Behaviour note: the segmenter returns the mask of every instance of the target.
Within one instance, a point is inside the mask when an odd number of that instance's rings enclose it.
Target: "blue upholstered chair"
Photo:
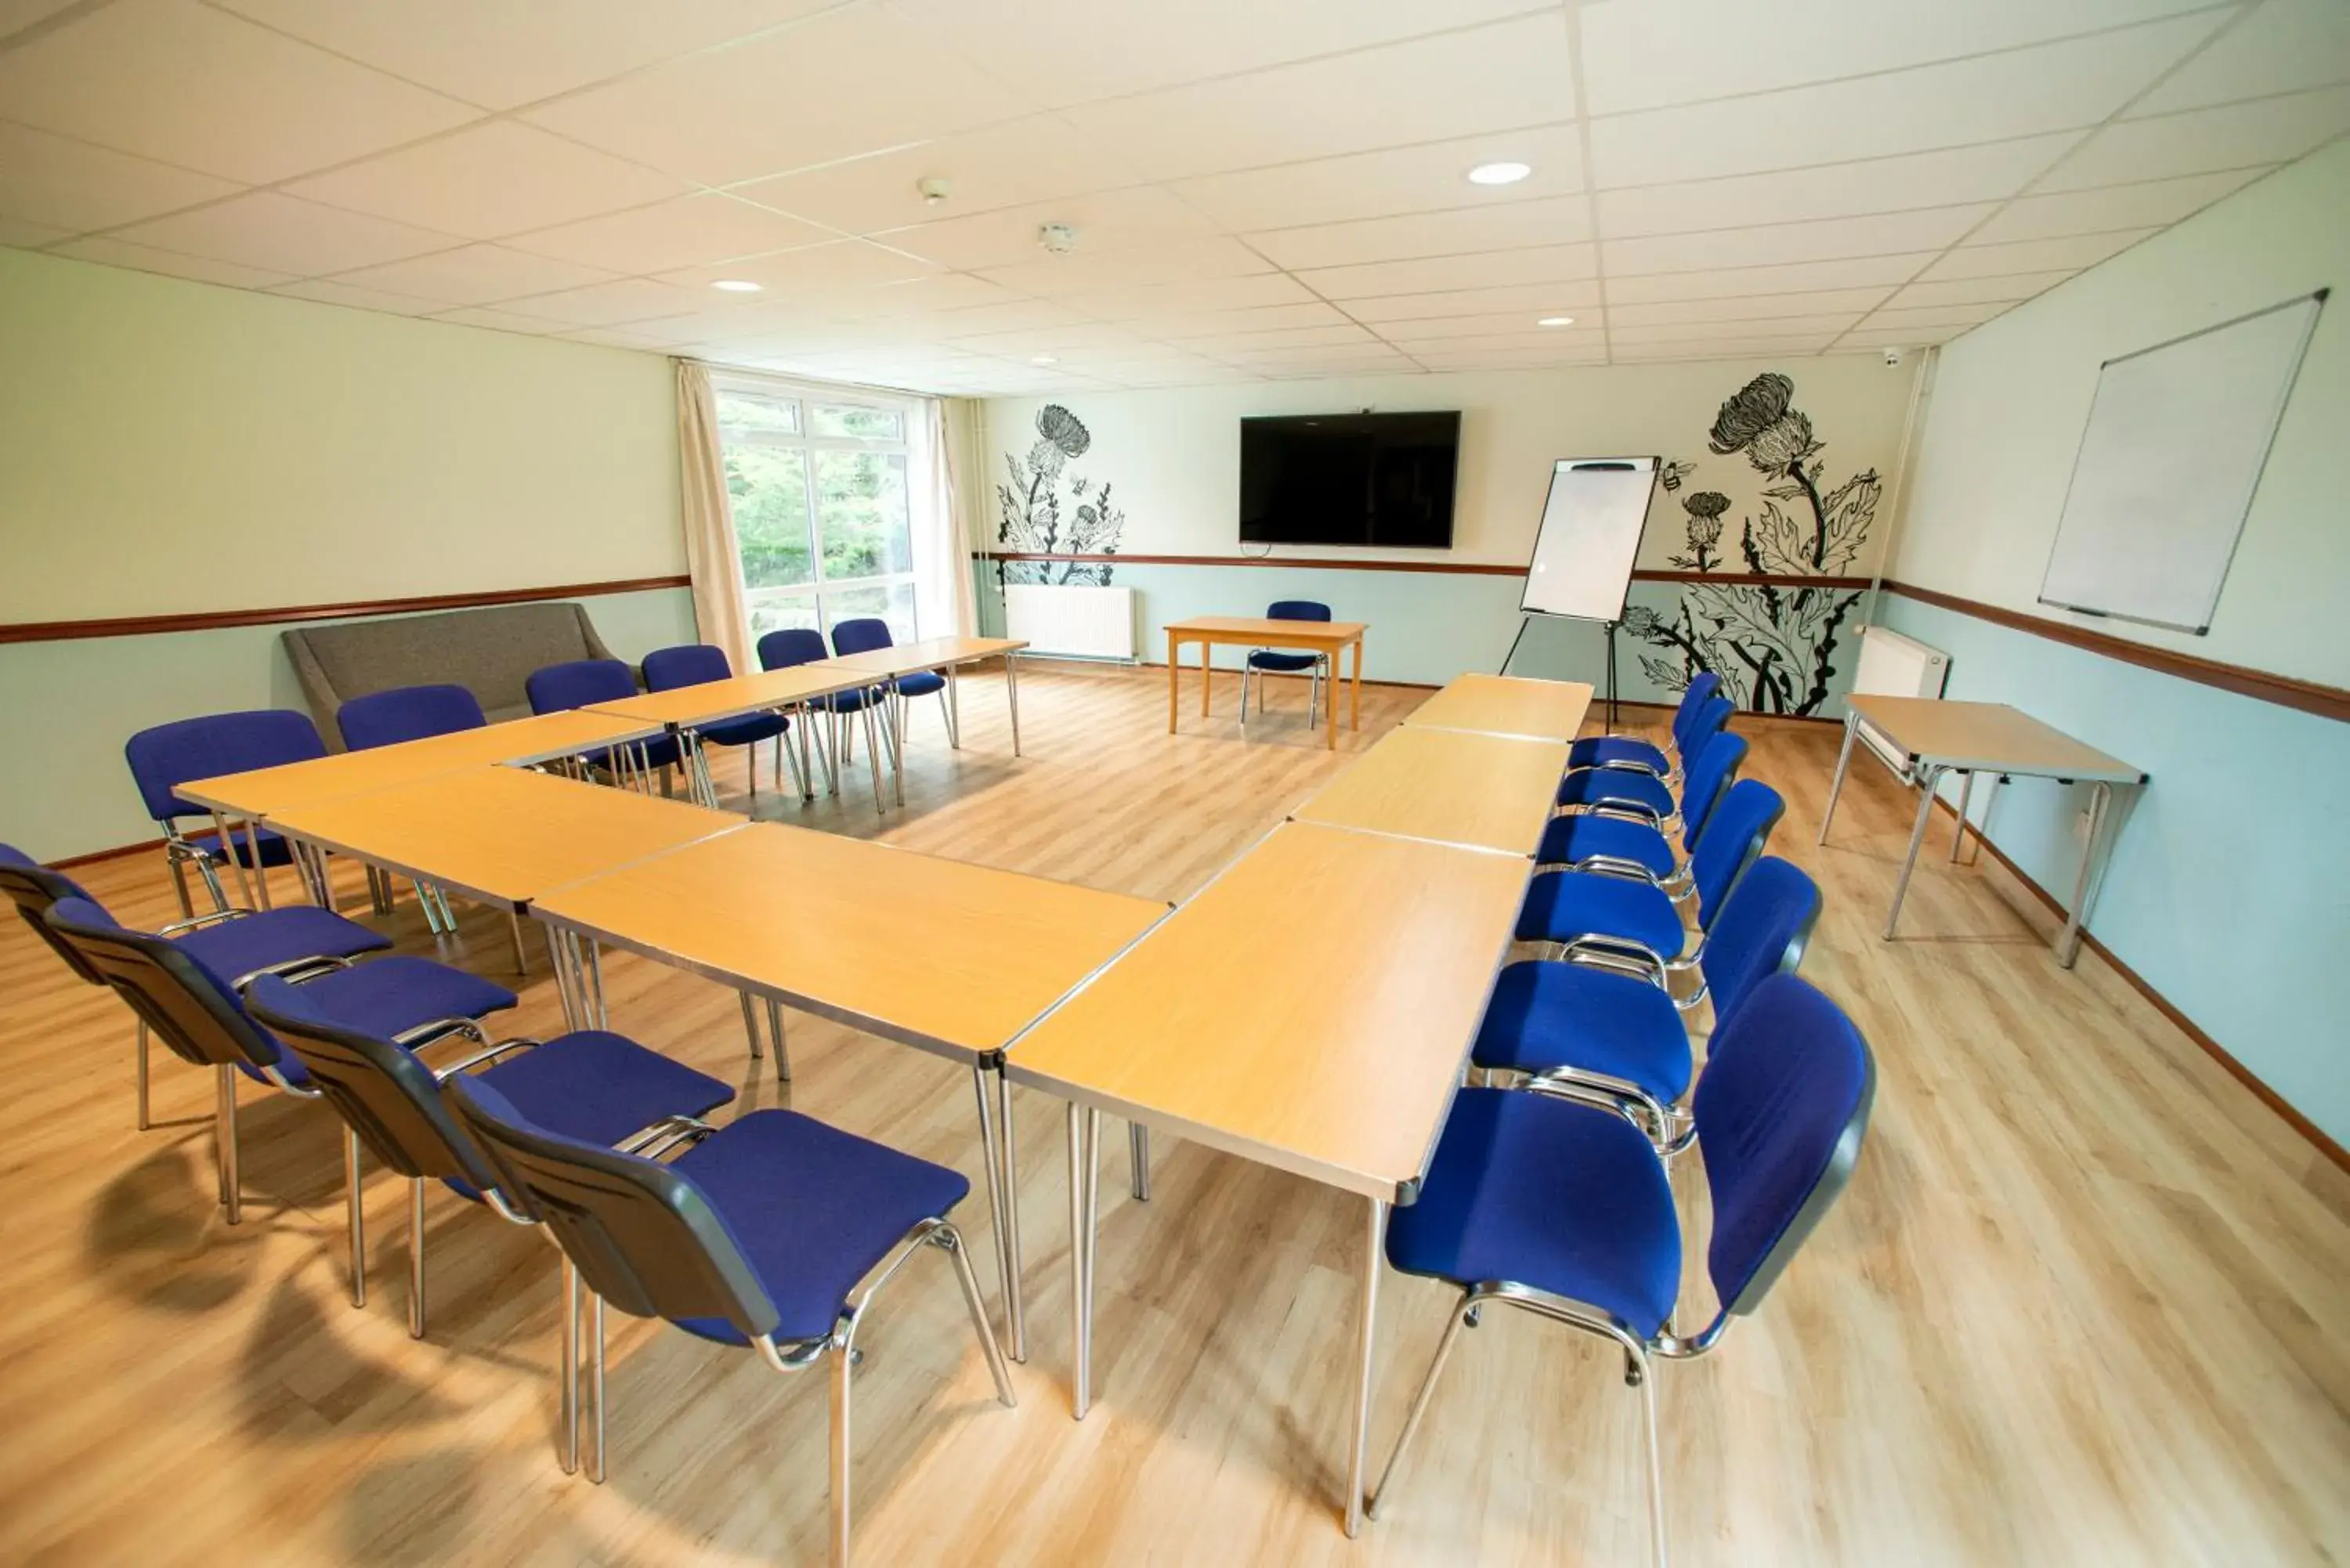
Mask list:
[[[962,1238],[946,1215],[970,1190],[964,1176],[784,1109],[754,1112],[714,1132],[696,1128],[644,1153],[621,1152],[548,1128],[482,1076],[456,1076],[443,1090],[507,1193],[521,1195],[552,1233],[592,1294],[590,1379],[598,1408],[590,1478],[604,1479],[603,1315],[606,1303],[635,1316],[661,1318],[715,1344],[751,1347],[776,1372],[797,1372],[832,1356],[831,1561],[848,1563],[850,1382],[856,1333],[875,1296],[913,1254],[930,1246],[948,1252],[1002,1404],[1016,1402]]]
[[[263,976],[245,993],[249,1011],[300,1063],[318,1093],[346,1123],[346,1178],[352,1190],[350,1254],[352,1303],[365,1305],[365,1241],[357,1196],[362,1147],[410,1182],[410,1333],[419,1339],[425,1335],[424,1210],[428,1184],[436,1179],[466,1200],[489,1204],[508,1220],[530,1224],[524,1204],[497,1191],[494,1174],[442,1100],[441,1085],[457,1073],[475,1073],[541,1124],[590,1143],[617,1147],[687,1125],[735,1097],[733,1088],[612,1033],[583,1030],[542,1043],[527,1038],[504,1040],[440,1068],[431,1068],[390,1037],[338,1022],[312,990]]]
[[[1699,730],[1721,688],[1721,677],[1711,671],[1701,671],[1690,680],[1667,731],[1665,746],[1638,736],[1603,735],[1574,741],[1569,753],[1569,767],[1612,766],[1648,772],[1677,784],[1681,764],[1715,729],[1726,722],[1734,708],[1726,702],[1719,709],[1719,720],[1708,729]]]
[[[221,1199],[232,1225],[241,1219],[236,1117],[238,1075],[307,1098],[316,1095],[306,1068],[247,1012],[235,982],[184,941],[124,928],[88,898],[68,898],[54,903],[43,919],[89,970],[112,987],[166,1046],[189,1063],[216,1070],[216,1143]],[[514,992],[456,969],[416,958],[390,955],[362,964],[324,957],[304,967],[302,976],[318,1009],[349,1026],[388,1038],[411,1051],[454,1033],[485,1040],[475,1020],[516,1005]]]
[[[307,970],[390,947],[390,939],[330,911],[315,906],[298,905],[260,913],[234,908],[172,922],[155,934],[174,939],[237,987],[258,974]],[[103,909],[75,880],[43,866],[12,846],[0,843],[0,894],[12,901],[25,923],[78,977],[94,985],[108,983],[44,919],[48,909],[62,899],[78,898]],[[150,1127],[148,1027],[142,1017],[136,1031],[137,1125],[141,1131]]]
[[[1679,895],[1687,891],[1686,860],[1715,804],[1732,781],[1749,753],[1745,739],[1725,732],[1712,734],[1688,767],[1678,798],[1662,780],[1640,771],[1599,769],[1571,777],[1561,785],[1585,798],[1546,824],[1535,855],[1537,866],[1622,870],[1638,869]],[[1663,802],[1675,806],[1671,816],[1659,818],[1654,808]],[[1678,818],[1678,833],[1667,833],[1665,826]]]
[[[477,699],[468,688],[455,684],[427,684],[385,690],[347,701],[337,711],[337,723],[346,745],[354,750],[365,750],[486,726],[487,719]]]
[[[1555,799],[1558,807],[1629,815],[1665,827],[1700,826],[1710,801],[1707,790],[1716,790],[1742,766],[1748,748],[1745,740],[1721,727],[1731,710],[1728,699],[1715,698],[1707,704],[1697,732],[1703,736],[1678,784],[1645,770],[1611,765],[1571,766],[1563,776]]]
[[[1508,965],[1498,977],[1473,1049],[1472,1062],[1494,1086],[1547,1085],[1619,1110],[1645,1130],[1663,1153],[1677,1153],[1689,1145],[1690,1129],[1679,1106],[1696,1072],[1690,1038],[1678,1006],[1660,981],[1568,961],[1530,961]],[[1821,909],[1820,890],[1807,875],[1785,860],[1765,857],[1740,877],[1708,934],[1700,995],[1711,998],[1717,1033],[1763,979],[1797,969]]]
[[[810,628],[791,628],[770,631],[757,639],[756,651],[763,670],[778,670],[823,660],[830,656],[822,633]]]
[[[1308,730],[1313,727],[1318,709],[1318,696],[1330,671],[1328,658],[1326,654],[1289,652],[1257,648],[1246,655],[1242,687],[1240,720],[1243,725],[1247,721],[1251,680],[1258,685],[1257,704],[1261,712],[1263,706],[1262,679],[1263,673],[1309,673]],[[1264,618],[1329,623],[1333,618],[1329,605],[1315,601],[1284,600],[1270,604]]]
[[[293,864],[292,846],[275,831],[255,825],[223,846],[218,830],[182,831],[182,819],[210,816],[208,810],[178,797],[176,788],[186,782],[322,757],[327,748],[308,716],[285,709],[220,713],[173,722],[138,732],[125,744],[125,757],[146,810],[165,834],[167,862],[183,916],[194,914],[184,875],[187,865],[195,866],[217,909],[231,907],[214,869],[224,858],[252,870],[257,882],[265,875],[265,867]],[[265,883],[259,889],[261,902],[267,904]]]
[[[893,647],[893,636],[886,621],[876,617],[842,620],[834,625],[831,635],[835,653],[842,656]],[[926,670],[908,673],[895,678],[895,687],[899,696],[909,699],[925,695],[941,695],[942,717],[951,739],[954,735],[956,719],[951,707],[945,700],[948,680],[938,671]],[[889,709],[885,705],[881,711],[885,722],[892,722]]]
[[[1707,1262],[1718,1310],[1704,1328],[1684,1336],[1673,1322],[1680,1290],[1682,1237],[1664,1166],[1642,1133],[1612,1113],[1546,1095],[1470,1087],[1457,1096],[1417,1203],[1393,1210],[1387,1234],[1387,1258],[1399,1272],[1444,1280],[1462,1289],[1368,1509],[1378,1514],[1462,1328],[1475,1326],[1487,1304],[1508,1305],[1608,1340],[1624,1352],[1627,1379],[1643,1392],[1652,1550],[1659,1568],[1668,1561],[1654,1360],[1696,1357],[1717,1346],[1732,1318],[1752,1314],[1848,1182],[1864,1142],[1876,1078],[1868,1046],[1836,1004],[1798,977],[1776,974],[1761,982],[1719,1033],[1693,1100],[1712,1213]]]
[[[804,798],[812,793],[798,775],[799,762],[785,742],[790,726],[788,718],[778,711],[743,716],[697,727],[696,742],[746,748],[749,791],[755,797],[757,788],[757,744],[762,742],[774,742],[775,778],[782,780],[787,763]],[[725,650],[713,645],[695,644],[660,649],[647,655],[641,665],[648,690],[660,691],[729,680],[733,673]],[[709,783],[703,764],[704,784]]]
[[[534,671],[525,680],[525,694],[535,715],[573,710],[596,702],[619,701],[638,696],[638,686],[626,663],[619,659],[581,659],[548,666]],[[646,787],[658,769],[666,791],[670,768],[680,763],[681,756],[675,739],[665,735],[611,747],[587,759],[610,774],[615,782]]]
[[[1532,877],[1516,929],[1518,940],[1560,946],[1565,958],[1623,970],[1664,983],[1702,961],[1708,931],[1743,873],[1762,854],[1785,806],[1778,792],[1757,781],[1742,780],[1730,787],[1711,815],[1690,857],[1690,874],[1699,934],[1694,948],[1689,942],[1679,904],[1668,890],[1642,876],[1592,870],[1542,872]],[[1683,1009],[1695,1005],[1697,996],[1679,999]]]

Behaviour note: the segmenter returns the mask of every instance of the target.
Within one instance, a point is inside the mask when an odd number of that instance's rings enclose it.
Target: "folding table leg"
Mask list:
[[[1857,716],[1847,712],[1845,722],[1845,736],[1832,782],[1816,842],[1821,845],[1825,844],[1842,788],[1846,776],[1857,733]]]
[[[1926,768],[1920,779],[1920,799],[1903,865],[1898,878],[1883,939],[1890,941],[1894,936],[1898,916],[1927,829],[1937,792],[1944,769]]]
[[[1350,1447],[1345,1532],[1351,1538],[1359,1534],[1363,1520],[1368,1428],[1373,1390],[1377,1301],[1384,1259],[1384,1233],[1388,1205],[1383,1199],[1369,1199],[1365,1242],[1364,1272],[1359,1300],[1357,1399]]]

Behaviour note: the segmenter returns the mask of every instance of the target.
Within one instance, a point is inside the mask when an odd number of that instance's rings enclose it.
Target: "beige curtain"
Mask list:
[[[726,486],[712,380],[707,366],[693,360],[675,359],[681,483],[681,514],[696,622],[702,641],[722,648],[739,674],[757,670],[743,587],[737,540]]]
[[[968,400],[923,399],[912,456],[917,471],[912,486],[917,619],[923,637],[977,635],[978,624],[973,587],[970,520],[962,480],[970,472],[971,426]]]

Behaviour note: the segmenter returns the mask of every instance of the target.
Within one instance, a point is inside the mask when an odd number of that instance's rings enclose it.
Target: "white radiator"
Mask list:
[[[1943,694],[1950,662],[1945,653],[1884,628],[1873,625],[1864,628],[1853,692],[1936,699]],[[1896,773],[1907,775],[1907,760],[1865,721],[1858,725],[1858,737]]]
[[[1131,660],[1137,656],[1133,589],[1084,585],[1012,585],[1005,586],[1006,636],[1029,642],[1031,652]]]

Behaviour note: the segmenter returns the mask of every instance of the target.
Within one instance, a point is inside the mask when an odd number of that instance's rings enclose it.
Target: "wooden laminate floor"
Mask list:
[[[2090,955],[2069,975],[1980,869],[1925,861],[1896,944],[1877,940],[1909,803],[1878,770],[1857,767],[1829,850],[1811,846],[1836,732],[1786,724],[1759,736],[1752,769],[1791,798],[1777,848],[1821,877],[1827,908],[1804,971],[1850,1008],[1877,1048],[1881,1076],[1873,1135],[1853,1187],[1779,1290],[1707,1360],[1660,1368],[1674,1544],[1685,1564],[2327,1563],[2350,1558],[2350,1200],[2334,1170]],[[157,1050],[155,1130],[132,1130],[130,1016],[109,994],[75,982],[10,919],[0,944],[0,1563],[610,1565],[823,1561],[827,1387],[649,1323],[615,1321],[609,1483],[596,1488],[555,1466],[556,1260],[545,1242],[442,1192],[430,1201],[431,1337],[406,1336],[402,1184],[379,1172],[369,1184],[374,1289],[364,1311],[345,1296],[338,1139],[322,1107],[247,1093],[244,1225],[226,1228],[212,1200],[208,1079]],[[1639,1564],[1646,1562],[1635,1402],[1615,1355],[1503,1312],[1461,1345],[1402,1488],[1358,1542],[1338,1530],[1360,1203],[1292,1178],[1163,1139],[1151,1203],[1126,1198],[1122,1157],[1106,1157],[1095,1414],[1067,1418],[1067,1231],[1058,1106],[1024,1093],[1019,1132],[1033,1345],[1015,1412],[996,1407],[952,1284],[936,1263],[899,1277],[859,1337],[857,1542],[864,1563]],[[906,810],[876,823],[866,794],[804,808],[762,790],[762,813],[1153,898],[1186,895],[1420,698],[1367,689],[1363,732],[1326,754],[1288,689],[1246,737],[1226,718],[1165,735],[1163,673],[1038,671],[1023,681],[1027,759],[1010,759],[998,682],[971,680],[960,755],[918,704]],[[969,1079],[936,1059],[792,1013],[793,1106],[979,1176]],[[747,1064],[735,999],[702,981],[618,957],[606,964],[616,1025],[744,1086],[741,1109],[778,1103],[775,1082]],[[1382,1460],[1443,1321],[1448,1291],[1389,1275],[1379,1328],[1375,1463]],[[80,873],[126,919],[171,917],[158,854]],[[503,918],[470,909],[445,954],[501,977],[510,970]],[[515,1028],[552,1033],[559,1014],[542,967]],[[392,922],[405,951],[433,950],[405,891]],[[907,983],[921,983],[920,911],[908,912]],[[984,1201],[962,1211],[987,1275]]]

